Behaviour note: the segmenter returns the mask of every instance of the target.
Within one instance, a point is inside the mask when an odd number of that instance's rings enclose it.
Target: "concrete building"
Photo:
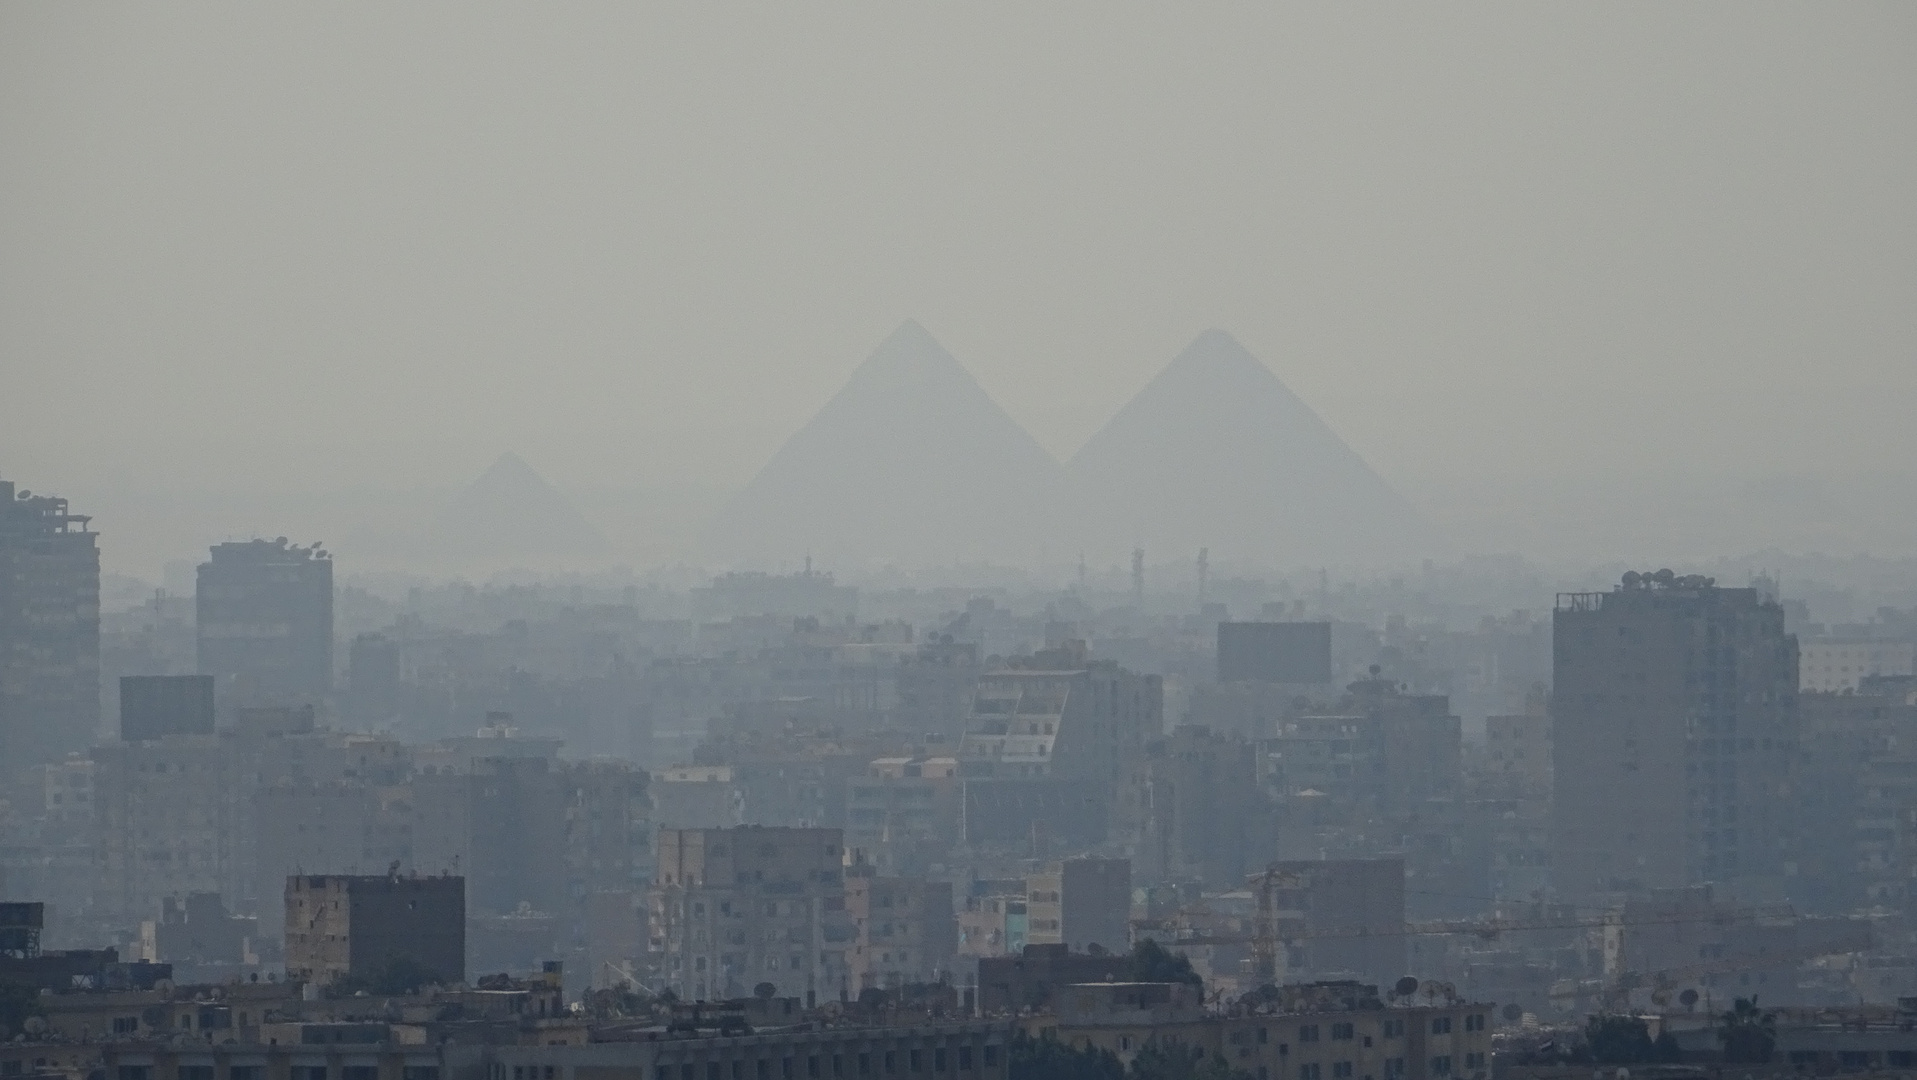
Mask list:
[[[729,765],[682,765],[656,771],[652,777],[650,787],[653,804],[653,820],[660,826],[689,829],[723,829],[742,824],[745,810],[744,795],[736,780],[733,767]]]
[[[1220,888],[1235,888],[1243,879],[1249,863],[1270,852],[1269,818],[1259,786],[1254,747],[1241,738],[1219,735],[1203,727],[1183,726],[1149,747],[1134,782],[1141,789],[1136,799],[1142,807],[1143,825],[1134,845],[1135,870],[1143,883],[1198,879]]]
[[[661,985],[686,1000],[747,996],[761,983],[771,983],[777,996],[804,997],[813,1002],[848,995],[853,990],[845,958],[856,934],[845,909],[844,851],[842,830],[742,826],[729,829],[661,829],[655,847],[656,875],[648,896],[651,950],[658,959]]]
[[[1096,946],[1110,953],[1124,953],[1130,949],[1131,865],[1127,859],[1082,858],[1065,860],[1048,871],[1029,877],[1027,893],[1028,941],[1034,945],[1057,944],[1079,952]]]
[[[1481,793],[1491,797],[1548,801],[1552,788],[1550,718],[1541,712],[1530,714],[1486,716],[1486,733],[1482,777],[1486,789]]]
[[[1837,638],[1805,640],[1800,646],[1799,690],[1804,691],[1835,693],[1859,690],[1865,681],[1873,677],[1917,675],[1917,642],[1892,638]]]
[[[959,955],[976,958],[1016,955],[1022,953],[1028,940],[1027,903],[1026,885],[1023,881],[1014,880],[1005,882],[975,881],[972,893],[966,898],[963,910],[957,913],[959,933],[957,951]]]
[[[868,775],[848,785],[845,823],[847,847],[862,861],[882,874],[905,877],[922,876],[947,858],[960,829],[962,781],[958,777],[959,762],[953,757],[906,756],[881,758],[871,762]]]
[[[953,641],[950,634],[928,642],[899,663],[892,727],[908,732],[956,736],[962,729],[981,668],[978,646],[972,643]]]
[[[870,866],[853,866],[846,871],[845,908],[853,923],[855,937],[846,959],[853,996],[866,989],[894,989],[910,984],[934,982],[947,975],[958,945],[950,882],[876,875]]]
[[[393,875],[297,875],[286,878],[284,916],[287,977],[326,985],[348,975],[377,976],[387,965],[403,960],[419,967],[435,982],[449,984],[465,981],[466,879],[456,876],[404,877]]]
[[[214,677],[220,707],[311,704],[331,694],[333,671],[333,565],[330,556],[316,545],[302,548],[281,539],[223,543],[212,547],[209,561],[199,565],[196,592],[198,673]]]
[[[119,728],[122,741],[132,742],[156,739],[168,735],[210,735],[215,731],[214,681],[209,675],[145,675],[119,677]]]
[[[0,796],[25,797],[38,792],[34,768],[86,750],[100,727],[100,570],[96,535],[88,531],[89,517],[71,513],[66,499],[17,491],[14,482],[0,480]]]
[[[1184,986],[1143,983],[1098,983],[1067,986],[1057,994],[1057,1014],[1020,1020],[1020,1027],[1033,1036],[1042,1032],[1069,1045],[1112,1051],[1127,1066],[1146,1046],[1175,1046],[1223,1065],[1234,1075],[1266,1080],[1339,1080],[1371,1077],[1386,1080],[1484,1080],[1491,1075],[1490,1004],[1464,1002],[1424,1007],[1385,1007],[1377,998],[1376,987],[1351,984],[1285,987],[1279,1000],[1252,1011],[1225,1016],[1207,1014]]]
[[[1576,903],[1611,894],[1718,881],[1753,901],[1780,898],[1789,892],[1785,879],[1794,870],[1790,823],[1795,803],[1791,764],[1799,742],[1797,644],[1784,630],[1782,608],[1755,589],[1718,588],[1709,577],[1630,573],[1609,593],[1561,594],[1554,615],[1553,771],[1554,775],[1554,877],[1559,897]]]
[[[232,742],[217,735],[173,735],[146,742],[103,744],[92,749],[95,822],[93,907],[99,920],[130,930],[158,915],[165,898],[205,892],[219,893],[233,907],[251,892],[242,821],[251,807],[246,769]]]
[[[1273,972],[1256,976],[1274,982],[1334,979],[1354,979],[1383,984],[1406,975],[1405,914],[1405,867],[1402,858],[1276,862],[1251,880],[1261,932],[1279,943]]]

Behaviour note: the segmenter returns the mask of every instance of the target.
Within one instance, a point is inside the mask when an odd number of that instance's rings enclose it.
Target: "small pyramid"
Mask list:
[[[429,540],[451,562],[495,567],[568,565],[603,557],[608,549],[604,538],[580,513],[572,502],[515,453],[506,452],[469,486],[460,492],[437,514],[429,530]]]
[[[1073,458],[1068,467],[1086,546],[1108,557],[1135,544],[1164,559],[1210,547],[1213,557],[1274,566],[1378,566],[1399,564],[1442,553],[1446,545],[1415,508],[1392,489],[1268,368],[1225,331],[1214,329],[1202,333],[1106,424]]]
[[[885,561],[923,565],[958,559],[1027,562],[1051,539],[1044,524],[1062,511],[1063,483],[1059,464],[995,403],[964,367],[915,321],[907,320],[885,339],[814,418],[790,438],[759,473],[707,526],[707,553],[741,565],[779,565],[810,554],[828,562]]]

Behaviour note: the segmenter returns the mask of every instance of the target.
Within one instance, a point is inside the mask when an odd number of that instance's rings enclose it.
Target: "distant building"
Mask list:
[[[120,735],[122,740],[130,742],[156,739],[168,735],[211,734],[215,731],[214,682],[213,677],[200,675],[148,675],[144,676],[122,676],[119,680]]]
[[[678,766],[656,771],[652,776],[650,788],[653,801],[653,820],[661,826],[685,829],[713,829],[728,828],[741,824],[744,817],[744,795],[735,780],[734,769],[729,765]]]
[[[845,956],[855,934],[845,907],[844,850],[841,830],[744,826],[727,829],[660,829],[655,849],[656,875],[648,896],[650,935],[664,986],[687,1000],[741,997],[752,994],[760,983],[771,983],[777,996],[803,997],[813,1002],[851,993]]]
[[[730,572],[714,578],[709,586],[692,590],[692,600],[698,619],[719,620],[742,616],[768,615],[846,619],[857,615],[858,593],[856,587],[837,585],[831,572],[813,572],[808,558],[806,570],[796,574],[776,575],[759,572]]]
[[[1249,865],[1270,851],[1269,818],[1259,787],[1254,749],[1245,739],[1215,734],[1204,727],[1182,726],[1150,746],[1135,780],[1144,823],[1135,846],[1138,875],[1142,881],[1200,880],[1224,889],[1240,885]]]
[[[893,989],[909,984],[934,982],[949,971],[950,962],[957,949],[951,883],[918,878],[880,877],[862,865],[847,870],[845,904],[856,934],[846,962],[853,996],[866,988]]]
[[[898,669],[896,699],[892,726],[903,731],[954,736],[961,732],[981,669],[978,646],[972,643],[954,642],[949,634],[920,646],[914,654],[902,660]]]
[[[221,706],[309,704],[331,693],[333,669],[333,566],[330,556],[316,545],[303,548],[280,539],[215,544],[208,562],[199,565],[196,593],[198,667],[200,674],[213,676]]]
[[[1805,641],[1800,646],[1800,690],[1833,693],[1858,690],[1867,679],[1878,676],[1910,676],[1917,673],[1917,643],[1906,639],[1863,638],[1859,639],[1821,639]]]
[[[957,952],[966,957],[994,957],[1020,954],[1028,941],[1026,882],[1014,879],[1010,881],[975,881],[971,895],[967,896],[963,910],[957,913],[959,932]]]
[[[1551,746],[1549,717],[1540,712],[1533,714],[1498,715],[1486,717],[1484,777],[1489,789],[1487,793],[1498,797],[1541,800],[1548,800],[1551,790]]]
[[[984,1015],[1011,1013],[1023,1009],[1040,1010],[1052,1004],[1060,991],[1077,984],[1112,982],[1129,977],[1130,955],[1106,953],[1096,955],[1076,953],[1059,944],[1029,944],[1017,953],[981,959],[978,966],[978,1007]]]
[[[87,749],[100,725],[100,669],[99,552],[87,516],[70,513],[67,499],[18,492],[13,482],[0,480],[0,795],[26,795],[34,786],[33,768]]]
[[[1124,953],[1130,949],[1131,863],[1125,859],[1080,858],[1065,860],[1052,869],[1029,877],[1027,894],[1028,940],[1032,945],[1057,944],[1082,952],[1095,946],[1111,953]]]
[[[1278,861],[1251,881],[1262,927],[1279,943],[1275,970],[1267,977],[1275,983],[1330,979],[1356,979],[1380,984],[1394,981],[1406,973],[1405,922],[1405,867],[1403,859]]]
[[[879,873],[908,877],[926,874],[934,862],[943,862],[959,832],[961,782],[955,757],[884,757],[871,762],[869,776],[851,782],[847,788],[846,841],[848,848]]]
[[[1327,622],[1219,622],[1217,629],[1217,667],[1219,682],[1254,682],[1325,685],[1332,682],[1331,624]]]
[[[1610,894],[1718,882],[1753,900],[1770,900],[1787,894],[1786,875],[1792,870],[1791,821],[1797,809],[1791,771],[1798,748],[1798,652],[1795,638],[1785,633],[1783,609],[1752,588],[1718,588],[1710,578],[1631,572],[1609,593],[1560,594],[1554,618],[1553,767],[1554,781],[1553,874],[1559,897],[1575,903]]]
[[[457,876],[409,877],[398,876],[296,875],[286,879],[285,898],[286,976],[325,985],[349,975],[376,976],[389,965],[401,961],[418,966],[434,982],[451,985],[465,980],[465,879]]]

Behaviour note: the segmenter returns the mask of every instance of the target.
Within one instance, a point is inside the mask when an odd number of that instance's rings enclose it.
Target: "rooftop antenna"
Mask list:
[[[1144,589],[1144,551],[1142,547],[1136,547],[1132,554],[1132,580],[1133,608],[1142,612]]]
[[[1197,568],[1197,599],[1200,610],[1204,607],[1207,597],[1209,561],[1207,547],[1201,547],[1198,553],[1196,564]]]

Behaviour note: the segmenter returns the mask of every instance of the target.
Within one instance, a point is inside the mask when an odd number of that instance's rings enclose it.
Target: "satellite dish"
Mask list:
[[[1523,1015],[1523,1011],[1522,1007],[1514,1003],[1508,1003],[1501,1009],[1501,1014],[1506,1021],[1513,1022],[1519,1021]]]
[[[42,1016],[30,1016],[23,1022],[23,1029],[27,1034],[36,1036],[45,1032],[47,1027],[47,1021]]]
[[[1694,1006],[1699,998],[1698,992],[1693,988],[1686,988],[1679,996],[1679,1001],[1684,1007],[1688,1009]]]
[[[1661,1007],[1669,1004],[1671,999],[1671,995],[1668,989],[1661,988],[1654,991],[1651,996],[1652,1003]]]
[[[1399,979],[1394,985],[1394,993],[1400,997],[1409,997],[1419,989],[1419,980],[1413,977],[1406,976]]]

